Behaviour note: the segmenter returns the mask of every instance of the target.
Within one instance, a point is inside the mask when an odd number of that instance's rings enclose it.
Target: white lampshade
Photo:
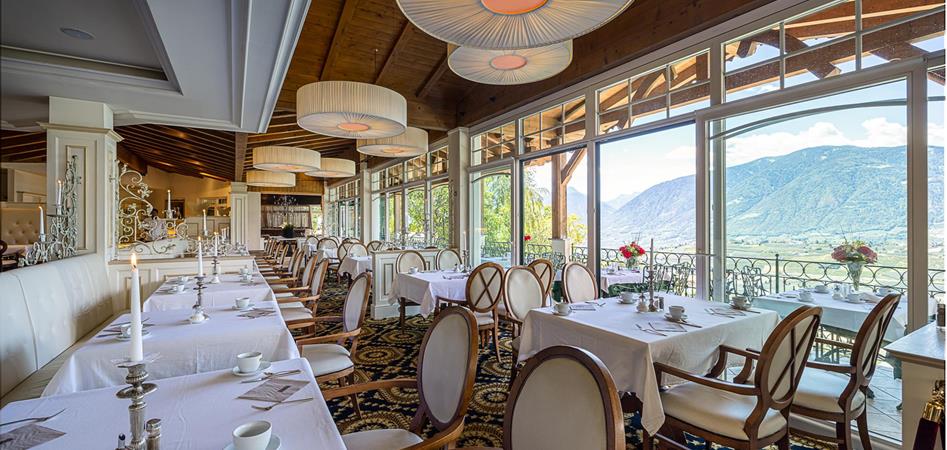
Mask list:
[[[407,157],[421,155],[427,151],[428,143],[428,133],[424,130],[413,127],[407,127],[406,132],[400,135],[386,138],[360,140],[357,141],[357,151],[370,155],[384,157]]]
[[[530,83],[552,77],[565,69],[571,63],[573,54],[572,39],[564,42],[546,46],[519,50],[490,50],[456,46],[448,43],[448,65],[455,73],[463,78],[480,83],[496,85],[509,85]]]
[[[355,161],[338,158],[323,158],[321,169],[314,171],[306,172],[306,175],[325,178],[344,178],[354,176],[356,173],[356,166]]]
[[[296,174],[289,172],[277,172],[261,170],[251,170],[246,173],[246,182],[248,186],[267,187],[294,187],[296,183]]]
[[[308,84],[298,89],[296,94],[297,122],[301,128],[324,135],[345,138],[378,138],[394,136],[403,133],[406,127],[407,107],[405,97],[392,90],[371,84],[348,81],[326,81]]]
[[[419,28],[435,38],[460,46],[490,49],[522,49],[553,44],[583,35],[607,23],[627,8],[634,0],[397,0],[398,5],[407,18]]]
[[[279,146],[265,146],[253,149],[252,164],[254,168],[268,171],[289,172],[303,172],[320,169],[320,153],[316,151],[307,149],[293,147]]]

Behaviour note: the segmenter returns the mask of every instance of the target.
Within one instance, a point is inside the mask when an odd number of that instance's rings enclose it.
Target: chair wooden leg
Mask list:
[[[518,373],[518,351],[515,349],[513,349],[512,356],[512,364],[510,372],[510,377],[509,384],[510,390],[516,377]]]
[[[642,447],[643,450],[654,450],[654,438],[651,434],[644,430],[642,433],[643,438]]]
[[[399,325],[403,330],[405,323],[405,312],[406,306],[404,298],[399,298]]]
[[[498,335],[499,337],[498,328],[495,321],[492,331],[492,337],[495,350],[495,355],[498,363],[502,362],[501,360],[499,346],[499,340]]]
[[[349,397],[353,405],[357,418],[361,419],[362,415],[361,413],[357,394],[353,394]],[[347,376],[348,380],[348,384],[355,385],[355,376],[354,372]]]
[[[849,421],[836,422],[836,437],[839,450],[853,450],[851,429]]]
[[[778,450],[790,450],[790,434],[787,429],[787,432],[777,443]]]
[[[867,419],[867,405],[861,415],[857,419],[857,424],[859,432],[859,436],[861,441],[861,445],[864,450],[871,450],[872,448],[870,440],[870,436]]]

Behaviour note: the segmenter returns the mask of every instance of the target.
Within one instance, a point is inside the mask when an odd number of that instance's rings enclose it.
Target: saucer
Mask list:
[[[637,302],[637,301],[633,299],[628,301],[622,300],[624,299],[620,299],[617,301],[621,304],[625,304],[627,305],[636,304]]]
[[[201,324],[206,322],[210,320],[210,317],[205,315],[204,320],[203,320],[199,322],[194,322],[189,319],[191,318],[184,319],[185,322],[189,324]]]
[[[855,304],[861,304],[865,302],[861,299],[855,300],[846,299],[844,300],[846,303]]]
[[[670,314],[665,314],[664,316],[667,320],[672,322],[679,323],[686,321],[687,317],[688,317],[687,314],[683,314],[680,320],[676,320],[671,317]]]
[[[245,308],[238,308],[235,304],[232,308],[233,310],[238,311],[244,312],[253,310],[255,306],[255,303],[251,303]]]
[[[798,296],[797,294],[789,293],[783,293],[779,294],[781,297],[790,298],[798,298]]]
[[[129,341],[131,338],[131,336],[126,337],[121,335],[122,334],[118,334],[115,338],[120,341]],[[143,329],[142,332],[142,337],[143,339],[148,337],[149,335],[150,337],[150,333],[147,329]]]
[[[281,446],[281,442],[279,437],[275,434],[271,434],[271,438],[265,449],[266,450],[278,450]],[[235,449],[234,444],[230,442],[223,450],[231,450]]]
[[[256,371],[252,372],[244,373],[245,372],[240,372],[237,366],[233,367],[232,370],[233,375],[240,377],[248,377],[255,376],[260,374],[271,366],[270,362],[265,360],[261,360],[260,365]]]
[[[809,299],[798,298],[799,302],[806,303],[814,303],[814,299],[810,297]]]
[[[554,310],[553,313],[554,315],[559,316],[568,316],[572,314],[572,311],[570,311],[566,313],[559,313],[559,312]]]
[[[751,306],[747,305],[741,306],[743,307],[731,303],[732,310],[733,309],[734,309],[742,311],[747,311],[751,309]]]

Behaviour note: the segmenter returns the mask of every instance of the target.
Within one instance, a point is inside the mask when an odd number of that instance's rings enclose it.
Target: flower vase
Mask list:
[[[636,257],[626,258],[626,263],[625,265],[628,270],[631,270],[637,268],[638,264],[638,258]]]
[[[860,277],[862,273],[864,267],[864,263],[858,262],[850,262],[846,264],[847,271],[853,286],[853,291],[859,291],[860,287]]]

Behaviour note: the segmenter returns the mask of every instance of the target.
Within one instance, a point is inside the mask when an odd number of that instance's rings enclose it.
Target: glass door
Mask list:
[[[587,254],[588,223],[587,216],[587,169],[586,148],[581,148],[525,160],[521,162],[522,183],[521,220],[522,229],[521,262],[527,264],[536,259],[546,259],[551,261],[555,267],[560,268],[567,262],[575,260],[583,263]]]

